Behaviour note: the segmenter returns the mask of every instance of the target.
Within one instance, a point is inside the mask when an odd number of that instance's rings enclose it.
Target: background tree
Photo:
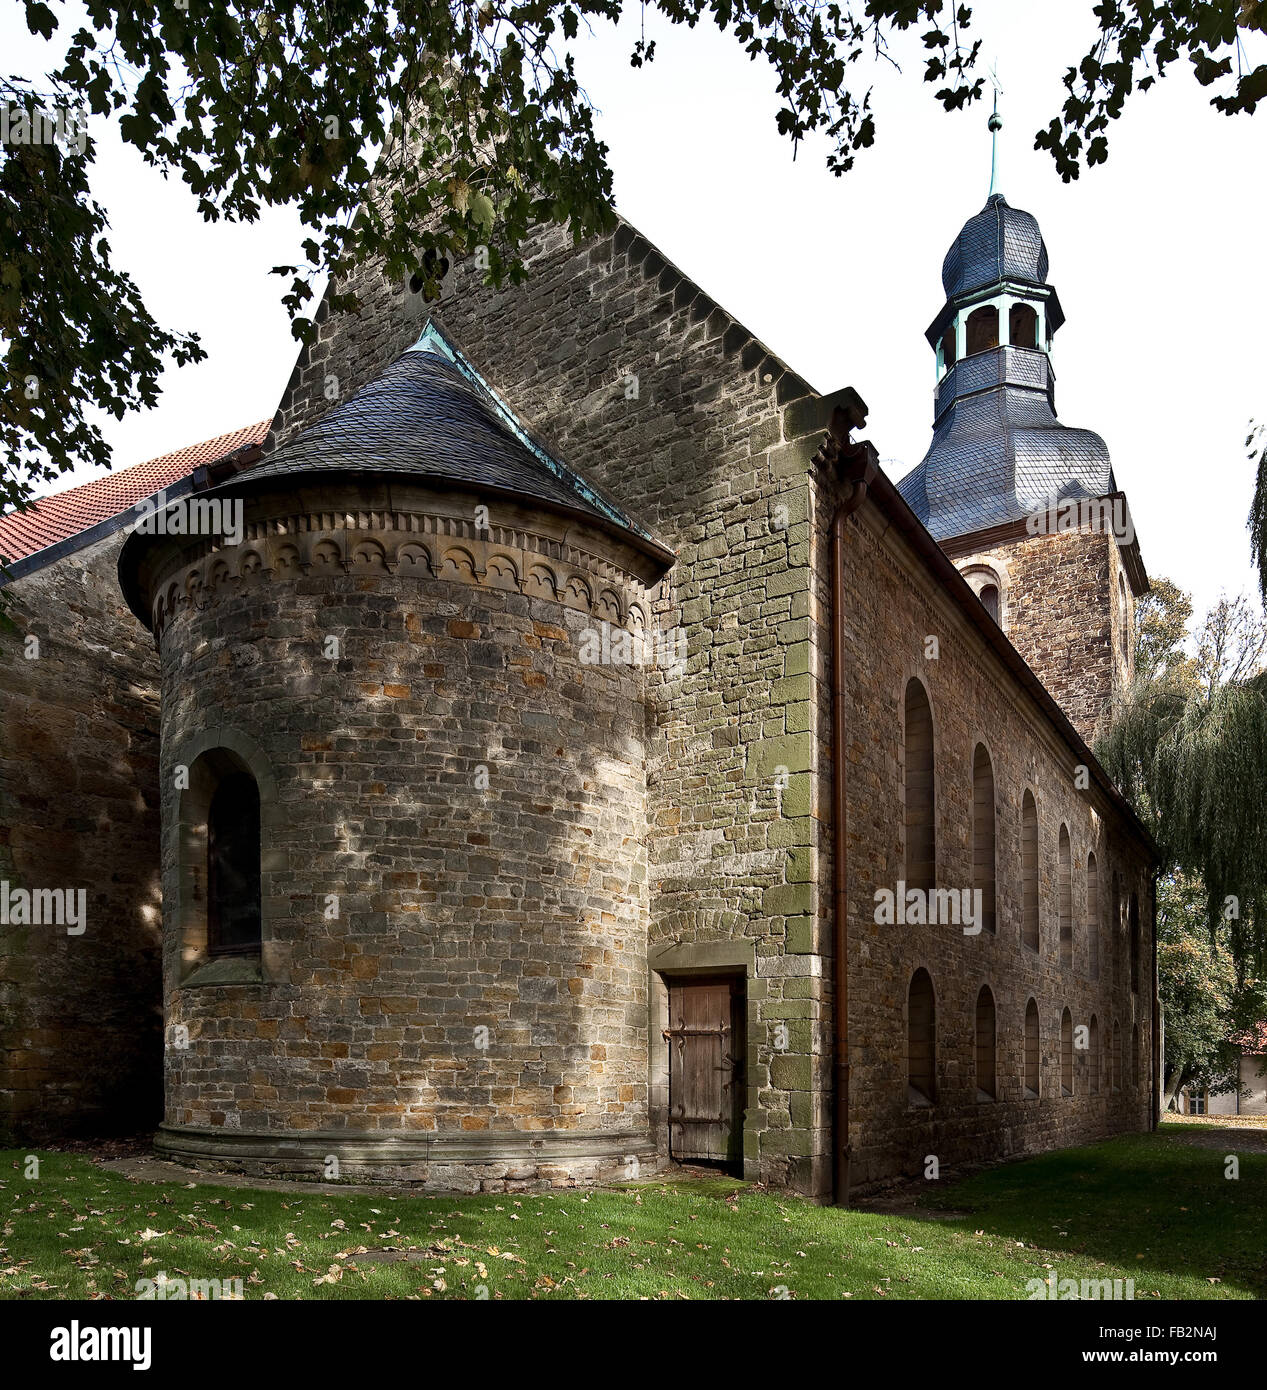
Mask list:
[[[1218,600],[1191,638],[1192,653],[1185,650],[1190,599],[1165,579],[1155,581],[1152,600],[1141,605],[1135,681],[1096,748],[1097,755],[1153,833],[1163,855],[1163,872],[1180,871],[1189,885],[1201,885],[1205,894],[1204,920],[1209,944],[1225,943],[1241,978],[1262,974],[1267,950],[1267,805],[1262,779],[1267,763],[1267,621],[1246,597]]]
[[[86,22],[67,35],[62,4],[23,0],[30,31],[65,46],[40,82],[46,108],[85,103],[95,116],[116,119],[123,139],[193,190],[204,217],[254,220],[265,204],[294,204],[306,229],[302,264],[277,268],[291,280],[283,299],[303,337],[313,280],[338,264],[376,258],[390,278],[416,276],[424,293],[435,294],[446,261],[485,246],[490,281],[521,278],[520,242],[533,223],[569,221],[578,238],[610,224],[611,173],[567,45],[592,21],[617,19],[623,0],[395,0],[325,0],[320,6],[272,0],[160,0],[140,7],[113,0],[86,0]],[[0,152],[0,505],[22,504],[40,483],[86,461],[109,463],[109,448],[85,413],[94,405],[116,415],[153,403],[164,357],[184,362],[202,355],[196,337],[164,331],[148,314],[130,278],[111,267],[104,218],[87,193],[92,144],[36,152],[7,136]],[[814,132],[827,136],[829,168],[840,175],[876,136],[869,92],[851,87],[851,69],[865,54],[891,58],[890,42],[904,33],[923,47],[923,74],[946,109],[960,108],[982,94],[970,6],[936,0],[643,0],[673,24],[715,23],[772,70],[779,128],[796,144]],[[1267,93],[1267,67],[1246,62],[1242,35],[1267,29],[1264,0],[1099,0],[1092,48],[1066,74],[1063,110],[1036,137],[1066,179],[1107,158],[1109,126],[1133,91],[1149,88],[1173,63],[1186,62],[1223,113],[1252,112]],[[0,104],[6,115],[36,104],[32,80],[0,74]],[[653,59],[656,42],[639,39],[630,58],[636,67]],[[387,176],[380,197],[369,196],[375,158]],[[335,294],[331,308],[351,308],[350,296]]]
[[[1206,892],[1202,882],[1176,870],[1162,877],[1158,886],[1158,944],[1159,990],[1164,1013],[1163,1109],[1169,1107],[1178,1091],[1189,1086],[1218,1094],[1237,1089],[1239,1049],[1229,1040],[1235,1033],[1267,1017],[1267,983],[1239,973],[1229,945],[1226,924],[1221,922],[1212,941],[1206,917]]]

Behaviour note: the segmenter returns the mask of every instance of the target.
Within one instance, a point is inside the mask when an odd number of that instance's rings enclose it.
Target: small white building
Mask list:
[[[1217,1116],[1240,1115],[1267,1115],[1267,1022],[1262,1022],[1238,1035],[1232,1040],[1241,1048],[1238,1090],[1210,1096],[1208,1091],[1184,1088],[1177,1098],[1177,1109],[1183,1114],[1208,1114]]]

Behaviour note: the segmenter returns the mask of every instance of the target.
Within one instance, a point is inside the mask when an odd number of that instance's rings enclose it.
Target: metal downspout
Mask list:
[[[838,478],[845,486],[843,498],[833,517],[831,536],[833,823],[833,1018],[834,1030],[833,1116],[833,1204],[848,1206],[850,1186],[849,1094],[850,1082],[848,1016],[848,898],[845,647],[846,643],[844,567],[847,518],[860,506],[879,466],[875,450],[868,442],[850,443],[849,431],[864,424],[867,414],[859,401],[853,410],[836,409],[832,417],[826,455],[836,465]]]

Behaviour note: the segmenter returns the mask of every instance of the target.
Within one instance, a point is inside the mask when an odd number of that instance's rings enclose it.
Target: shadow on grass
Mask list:
[[[954,1225],[1081,1256],[1135,1270],[1138,1289],[1147,1287],[1150,1276],[1167,1275],[1238,1286],[1258,1299],[1267,1295],[1267,1155],[1235,1151],[1230,1135],[1227,1150],[1195,1147],[1168,1135],[1164,1129],[1158,1133],[1124,1136],[1091,1146],[1061,1150],[976,1174],[925,1196],[909,1214],[916,1219],[948,1207],[966,1212]]]

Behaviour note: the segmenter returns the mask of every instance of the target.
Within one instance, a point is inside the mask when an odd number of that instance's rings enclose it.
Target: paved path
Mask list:
[[[1169,1141],[1214,1149],[1227,1153],[1267,1153],[1267,1117],[1180,1117],[1168,1116],[1163,1122],[1161,1134]]]

